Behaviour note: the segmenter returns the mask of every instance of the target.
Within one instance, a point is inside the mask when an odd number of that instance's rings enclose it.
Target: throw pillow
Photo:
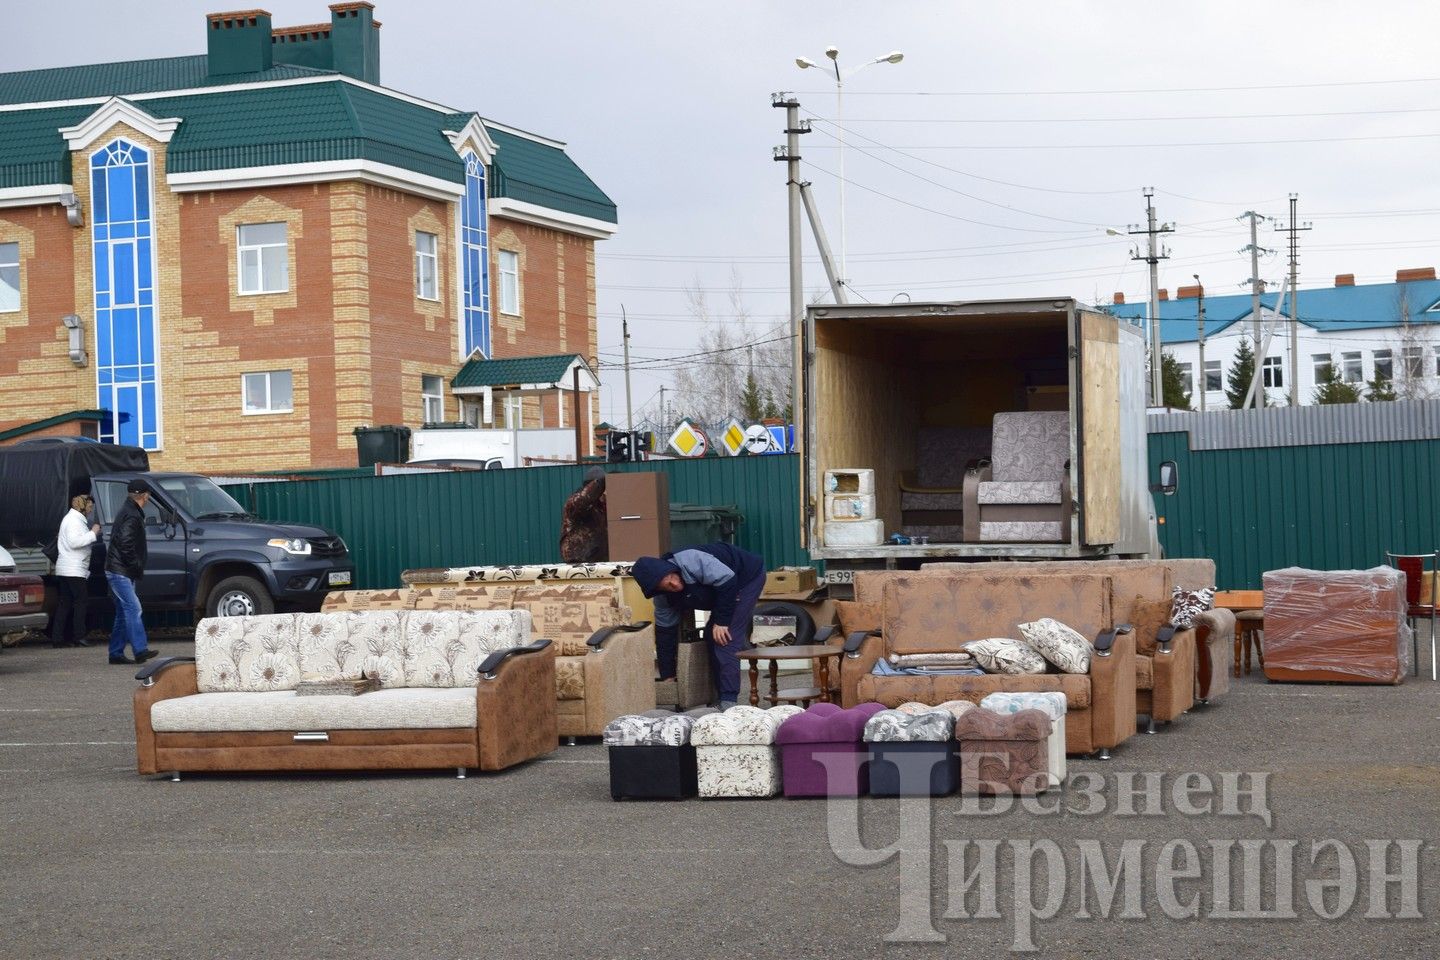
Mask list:
[[[841,631],[845,638],[856,632],[866,632],[881,628],[882,604],[877,602],[836,601],[836,606]]]
[[[1168,624],[1171,610],[1171,601],[1163,599],[1152,600],[1137,596],[1132,605],[1131,622],[1134,628],[1137,653],[1147,656],[1153,655],[1156,645],[1157,634],[1160,628]]]
[[[970,652],[963,651],[959,652],[944,652],[902,655],[891,653],[888,658],[892,665],[900,669],[915,667],[948,668],[962,669],[975,667],[976,663],[974,656]]]
[[[1203,588],[1189,592],[1180,587],[1174,587],[1172,594],[1172,608],[1169,622],[1179,629],[1189,629],[1194,627],[1198,615],[1212,608],[1215,588]]]
[[[1042,674],[1046,672],[1046,661],[1034,648],[1018,640],[1007,638],[988,638],[967,643],[964,647],[987,673],[1016,675],[1029,674]]]
[[[1062,623],[1049,618],[1043,618],[1034,622],[1018,624],[1023,639],[1046,660],[1053,664],[1062,672],[1073,674],[1088,674],[1093,648],[1090,641],[1078,632]]]

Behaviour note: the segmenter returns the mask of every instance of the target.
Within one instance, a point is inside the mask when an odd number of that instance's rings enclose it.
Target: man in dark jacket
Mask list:
[[[706,630],[721,710],[734,706],[739,695],[740,669],[738,654],[749,649],[749,636],[754,609],[765,585],[764,558],[721,541],[668,553],[661,557],[642,557],[635,561],[632,574],[647,598],[653,599],[655,608],[656,645],[660,679],[670,679],[676,675],[678,651],[678,630],[682,616],[699,609],[711,613]]]
[[[573,564],[600,562],[608,559],[608,532],[605,471],[599,466],[588,469],[581,487],[568,497],[562,509],[562,528],[559,546],[561,561]]]
[[[138,478],[130,481],[127,488],[128,497],[116,515],[108,547],[105,567],[106,579],[117,610],[109,646],[109,663],[114,664],[142,663],[158,654],[149,648],[142,618],[142,608],[134,587],[143,575],[148,556],[143,510],[150,497],[148,483]],[[124,655],[127,643],[134,652],[133,661]]]

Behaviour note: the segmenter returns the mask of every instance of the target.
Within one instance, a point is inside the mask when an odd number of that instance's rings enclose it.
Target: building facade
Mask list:
[[[23,440],[28,424],[94,424],[69,412],[100,410],[99,439],[145,446],[156,468],[235,472],[355,465],[355,427],[459,420],[467,415],[451,383],[468,360],[571,353],[596,361],[595,242],[616,232],[616,206],[566,154],[564,144],[379,85],[379,25],[368,2],[331,5],[329,24],[275,29],[264,10],[208,15],[206,55],[0,74],[0,435]],[[500,411],[536,419],[547,398],[536,396]],[[584,398],[597,423],[598,397]]]
[[[1286,405],[1291,391],[1291,317],[1299,316],[1296,361],[1300,405],[1311,404],[1329,366],[1342,382],[1354,385],[1367,400],[1373,386],[1385,386],[1399,399],[1440,399],[1440,285],[1433,268],[1399,270],[1393,283],[1355,285],[1353,275],[1338,275],[1332,288],[1302,289],[1295,300],[1270,291],[1261,295],[1260,340],[1265,349],[1256,346],[1256,320],[1250,294],[1200,297],[1200,287],[1181,287],[1175,299],[1163,296],[1159,305],[1163,348],[1178,361],[1194,410],[1207,409],[1228,409],[1227,378],[1243,340],[1257,356],[1268,405]],[[1110,311],[1146,325],[1149,304],[1127,304],[1120,293]],[[1200,314],[1204,310],[1203,367]]]

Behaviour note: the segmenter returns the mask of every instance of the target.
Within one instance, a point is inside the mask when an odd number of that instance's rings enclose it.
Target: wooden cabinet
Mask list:
[[[668,475],[658,472],[648,473],[612,473],[606,477],[606,490],[609,548],[609,559],[613,561],[632,561],[641,556],[660,556],[670,550],[670,525]]]

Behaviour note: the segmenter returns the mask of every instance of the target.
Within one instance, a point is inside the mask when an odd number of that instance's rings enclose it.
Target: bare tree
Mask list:
[[[711,425],[718,424],[732,416],[742,416],[748,381],[752,373],[758,393],[782,413],[790,407],[792,360],[786,326],[782,323],[753,322],[738,272],[732,272],[725,311],[719,312],[712,307],[709,291],[697,282],[686,290],[689,312],[704,324],[689,357],[685,358],[675,376],[676,403],[673,409],[677,418],[683,416]]]
[[[1431,354],[1431,342],[1424,325],[1413,322],[1413,309],[1408,284],[1400,284],[1395,296],[1395,313],[1399,329],[1393,359],[1393,389],[1397,399],[1405,400],[1430,399],[1436,396],[1436,386],[1433,380],[1427,377],[1427,354]]]

